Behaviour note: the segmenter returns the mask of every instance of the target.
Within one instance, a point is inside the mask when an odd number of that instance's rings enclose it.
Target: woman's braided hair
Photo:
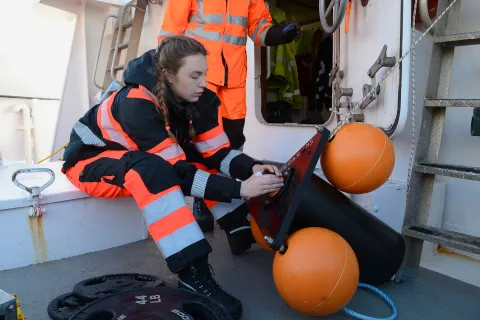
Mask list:
[[[163,117],[166,129],[171,139],[176,142],[176,138],[170,130],[169,122],[168,107],[166,103],[166,94],[168,83],[165,75],[166,71],[175,76],[183,65],[185,57],[200,54],[207,56],[207,51],[201,43],[194,39],[184,36],[179,35],[166,37],[159,45],[154,55],[155,69],[157,77],[157,82],[153,90],[153,94],[157,97],[158,101],[157,107],[159,112]],[[195,134],[192,123],[190,121],[189,132],[192,142],[195,138]]]

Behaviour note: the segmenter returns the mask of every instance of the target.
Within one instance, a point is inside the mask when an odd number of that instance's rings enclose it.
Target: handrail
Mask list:
[[[33,138],[32,134],[33,126],[33,120],[31,116],[31,110],[27,104],[22,103],[15,106],[14,109],[15,112],[22,112],[23,118],[23,125],[18,128],[25,131],[24,140],[24,146],[26,159],[26,163],[29,165],[33,163]]]
[[[97,57],[95,63],[93,74],[93,78],[92,78],[94,85],[98,88],[103,90],[103,86],[96,83],[96,74],[101,51],[105,34],[106,27],[108,19],[111,18],[117,18],[117,16],[112,14],[109,14],[105,19],[105,20],[102,33],[101,36],[100,46],[99,47]]]
[[[430,18],[428,4],[428,0],[419,0],[419,13],[422,21],[427,29],[432,25],[432,22]],[[433,28],[431,32],[433,35]]]

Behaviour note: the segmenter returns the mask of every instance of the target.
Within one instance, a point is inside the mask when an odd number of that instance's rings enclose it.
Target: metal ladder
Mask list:
[[[433,39],[434,43],[428,80],[426,90],[418,139],[414,156],[409,189],[407,195],[406,212],[402,232],[406,242],[406,254],[403,267],[415,267],[419,265],[424,241],[471,253],[480,254],[480,238],[427,225],[428,218],[434,183],[436,175],[463,179],[480,181],[480,168],[438,163],[438,159],[445,116],[446,108],[471,107],[480,107],[480,99],[449,99],[448,95],[455,48],[461,46],[480,45],[480,31],[464,33],[457,33],[460,10],[460,0],[457,1],[436,25]],[[439,0],[437,13],[442,13],[450,4],[451,0]]]
[[[93,73],[93,81],[96,87],[103,91],[101,101],[111,92],[119,89],[123,83],[116,77],[119,70],[124,70],[129,62],[137,56],[141,33],[144,21],[146,11],[147,1],[137,1],[137,5],[132,1],[119,8],[118,16],[110,14],[105,18],[100,45]],[[116,18],[116,23],[112,38],[112,42],[104,78],[102,86],[96,82],[96,76],[106,27],[107,23],[110,18]],[[121,51],[126,50],[126,54],[123,63],[120,63]],[[125,19],[127,14],[131,16],[131,11],[133,7],[135,9],[134,18]],[[131,28],[129,39],[124,41],[126,31]]]

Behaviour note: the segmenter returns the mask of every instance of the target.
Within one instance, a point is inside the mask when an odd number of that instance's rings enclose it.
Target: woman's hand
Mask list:
[[[280,177],[282,176],[280,171],[277,166],[271,165],[263,165],[257,164],[252,167],[253,174],[255,174],[258,172],[262,173],[266,172],[266,171],[276,175],[276,176]]]
[[[282,179],[277,176],[273,174],[269,174],[259,175],[253,174],[250,178],[246,180],[241,183],[240,196],[245,198],[249,198],[258,196],[276,191],[282,187],[284,183]]]

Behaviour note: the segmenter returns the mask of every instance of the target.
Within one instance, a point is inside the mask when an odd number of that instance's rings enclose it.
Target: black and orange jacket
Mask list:
[[[229,202],[234,198],[240,198],[240,182],[235,179],[246,180],[251,176],[253,165],[257,163],[254,159],[230,147],[230,143],[224,131],[218,123],[218,109],[220,101],[216,94],[207,89],[196,103],[182,103],[176,100],[173,94],[169,89],[166,97],[169,113],[170,130],[175,136],[178,143],[169,138],[162,115],[158,111],[156,105],[157,101],[152,92],[156,81],[153,65],[154,50],[150,50],[138,58],[130,61],[124,75],[125,86],[100,104],[94,106],[74,125],[70,138],[70,142],[65,150],[63,172],[75,165],[78,161],[96,156],[105,150],[122,150],[141,151],[157,155],[169,163],[183,181],[181,187],[185,195],[191,195],[195,177],[207,179],[203,192],[205,199],[224,202]],[[216,169],[229,177],[204,173],[192,163],[201,163],[210,169]],[[191,141],[188,131],[190,120],[195,131],[195,141]]]

